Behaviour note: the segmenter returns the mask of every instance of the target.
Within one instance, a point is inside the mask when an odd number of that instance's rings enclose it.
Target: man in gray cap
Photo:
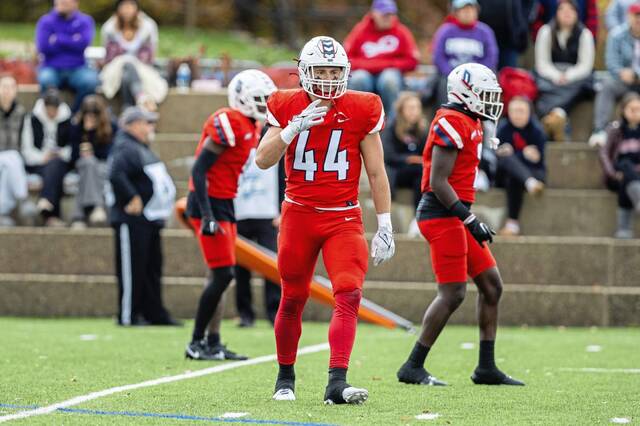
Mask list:
[[[107,195],[107,202],[110,206],[110,220],[115,232],[116,264],[119,289],[119,308],[118,325],[179,325],[162,305],[161,290],[162,257],[160,231],[172,211],[175,197],[175,187],[164,165],[148,146],[153,138],[158,116],[139,107],[128,107],[120,117],[121,130],[117,133],[109,162],[109,180],[111,188]]]

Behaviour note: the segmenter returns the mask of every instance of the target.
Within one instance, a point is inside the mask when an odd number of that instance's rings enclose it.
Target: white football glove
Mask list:
[[[393,257],[395,250],[395,246],[390,217],[390,213],[378,214],[378,229],[371,242],[371,255],[373,259],[374,266],[377,266]]]
[[[311,103],[299,114],[293,117],[293,118],[285,128],[281,131],[280,136],[283,141],[288,145],[289,145],[298,134],[315,126],[322,123],[328,110],[328,106],[318,106],[322,99],[317,99]]]
[[[495,121],[490,120],[486,120],[482,122],[483,127],[483,131],[484,137],[483,144],[493,150],[497,149],[501,141],[496,137],[496,129],[497,125]]]

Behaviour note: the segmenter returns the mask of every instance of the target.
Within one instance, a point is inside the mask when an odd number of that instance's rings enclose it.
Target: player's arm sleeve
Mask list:
[[[280,110],[280,96],[279,92],[276,92],[270,96],[267,103],[266,121],[268,125],[273,127],[284,128],[287,124],[281,115]]]
[[[464,125],[460,120],[452,116],[442,116],[437,121],[433,127],[434,137],[433,141],[436,145],[448,148],[462,149],[464,146],[463,140],[464,132]]]
[[[206,122],[204,128],[204,132],[211,140],[215,144],[225,147],[235,147],[236,143],[236,129],[238,125],[234,123],[233,118],[225,112],[221,112],[213,115]]]
[[[373,106],[368,117],[367,124],[367,134],[372,134],[377,133],[383,130],[385,125],[385,112],[381,100],[379,96],[375,96],[373,102]]]
[[[224,148],[214,145],[209,145],[209,139],[207,139],[196,160],[191,173],[194,187],[194,191],[200,210],[203,214],[203,217],[212,218],[213,216],[208,196],[207,185],[207,173],[218,159],[218,156]]]

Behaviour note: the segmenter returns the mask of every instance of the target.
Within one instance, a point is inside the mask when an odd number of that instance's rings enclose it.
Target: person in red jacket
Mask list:
[[[370,11],[352,30],[344,42],[344,47],[351,62],[352,70],[349,86],[354,90],[377,93],[381,98],[385,111],[389,112],[393,111],[393,105],[403,85],[403,73],[414,70],[418,63],[419,53],[414,38],[409,29],[398,20],[395,0],[374,0]]]

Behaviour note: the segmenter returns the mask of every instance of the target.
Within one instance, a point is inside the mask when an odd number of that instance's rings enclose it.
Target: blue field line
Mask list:
[[[112,416],[159,418],[177,420],[202,421],[208,422],[238,424],[242,423],[249,424],[277,425],[290,426],[337,426],[331,424],[288,421],[272,420],[266,420],[243,418],[231,419],[216,417],[208,417],[180,414],[144,413],[146,412],[112,411],[93,410],[85,409],[60,408],[55,411],[64,413],[90,415]],[[23,406],[24,405],[0,404],[0,408],[25,409],[36,409],[40,407],[35,405]]]

